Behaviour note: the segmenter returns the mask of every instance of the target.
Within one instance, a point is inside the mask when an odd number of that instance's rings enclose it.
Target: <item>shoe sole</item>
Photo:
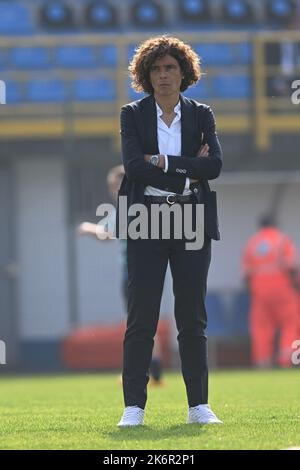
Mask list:
[[[130,427],[143,426],[144,423],[141,423],[137,424],[117,424],[118,427]]]
[[[200,424],[204,425],[211,424],[223,424],[223,422],[221,421],[204,422],[194,421],[187,421],[187,424]]]

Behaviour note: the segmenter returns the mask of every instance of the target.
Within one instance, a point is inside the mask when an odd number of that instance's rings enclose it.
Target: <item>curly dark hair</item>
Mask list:
[[[201,77],[200,58],[193,50],[190,46],[177,38],[164,35],[163,36],[151,38],[142,43],[135,51],[135,54],[128,68],[132,80],[131,85],[134,90],[138,92],[144,92],[152,94],[154,91],[150,81],[150,69],[153,63],[159,58],[169,55],[176,59],[179,64],[184,77],[181,84],[180,91],[185,91],[191,85],[196,83]]]

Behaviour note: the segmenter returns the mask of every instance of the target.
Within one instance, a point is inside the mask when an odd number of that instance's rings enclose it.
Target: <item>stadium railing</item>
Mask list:
[[[253,39],[254,55],[255,59],[254,64],[254,104],[255,118],[254,122],[255,128],[256,144],[259,149],[264,150],[268,150],[271,139],[273,133],[285,134],[300,133],[300,104],[293,103],[292,96],[295,91],[292,87],[293,82],[300,79],[300,31],[282,31],[280,32],[266,32],[256,35]],[[298,87],[300,89],[300,81]]]
[[[0,138],[62,137],[66,135],[91,136],[112,135],[118,142],[119,128],[119,109],[124,103],[142,97],[131,90],[127,70],[128,62],[132,56],[135,46],[150,35],[132,34],[122,36],[93,34],[89,35],[80,35],[17,37],[0,37],[0,79],[6,83],[7,105],[0,105]],[[297,48],[300,43],[300,32],[244,33],[238,32],[202,33],[173,33],[191,44],[202,58],[202,70],[204,74],[199,84],[189,89],[185,95],[209,103],[217,114],[218,128],[221,133],[238,134],[252,134],[259,149],[265,149],[269,146],[271,134],[279,130],[286,132],[299,132],[300,125],[297,113],[298,109],[291,101],[291,88],[285,96],[271,94],[270,83],[280,75],[283,65],[280,53],[277,62],[267,62],[270,45],[281,45],[289,41]],[[300,76],[299,63],[294,72]]]

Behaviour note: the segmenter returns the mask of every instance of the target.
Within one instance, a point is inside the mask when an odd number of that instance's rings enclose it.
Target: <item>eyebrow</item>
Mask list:
[[[175,66],[176,68],[177,64],[173,63],[169,63],[161,65],[164,67],[169,66]],[[152,63],[151,68],[154,67],[159,67],[161,66],[157,64],[153,64]]]

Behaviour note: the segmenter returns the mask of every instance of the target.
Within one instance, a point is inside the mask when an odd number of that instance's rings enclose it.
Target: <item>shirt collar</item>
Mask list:
[[[181,106],[180,99],[174,108],[174,112],[177,114],[179,114],[181,110]],[[156,101],[156,104],[157,114],[159,118],[163,113],[162,109],[160,107]]]

